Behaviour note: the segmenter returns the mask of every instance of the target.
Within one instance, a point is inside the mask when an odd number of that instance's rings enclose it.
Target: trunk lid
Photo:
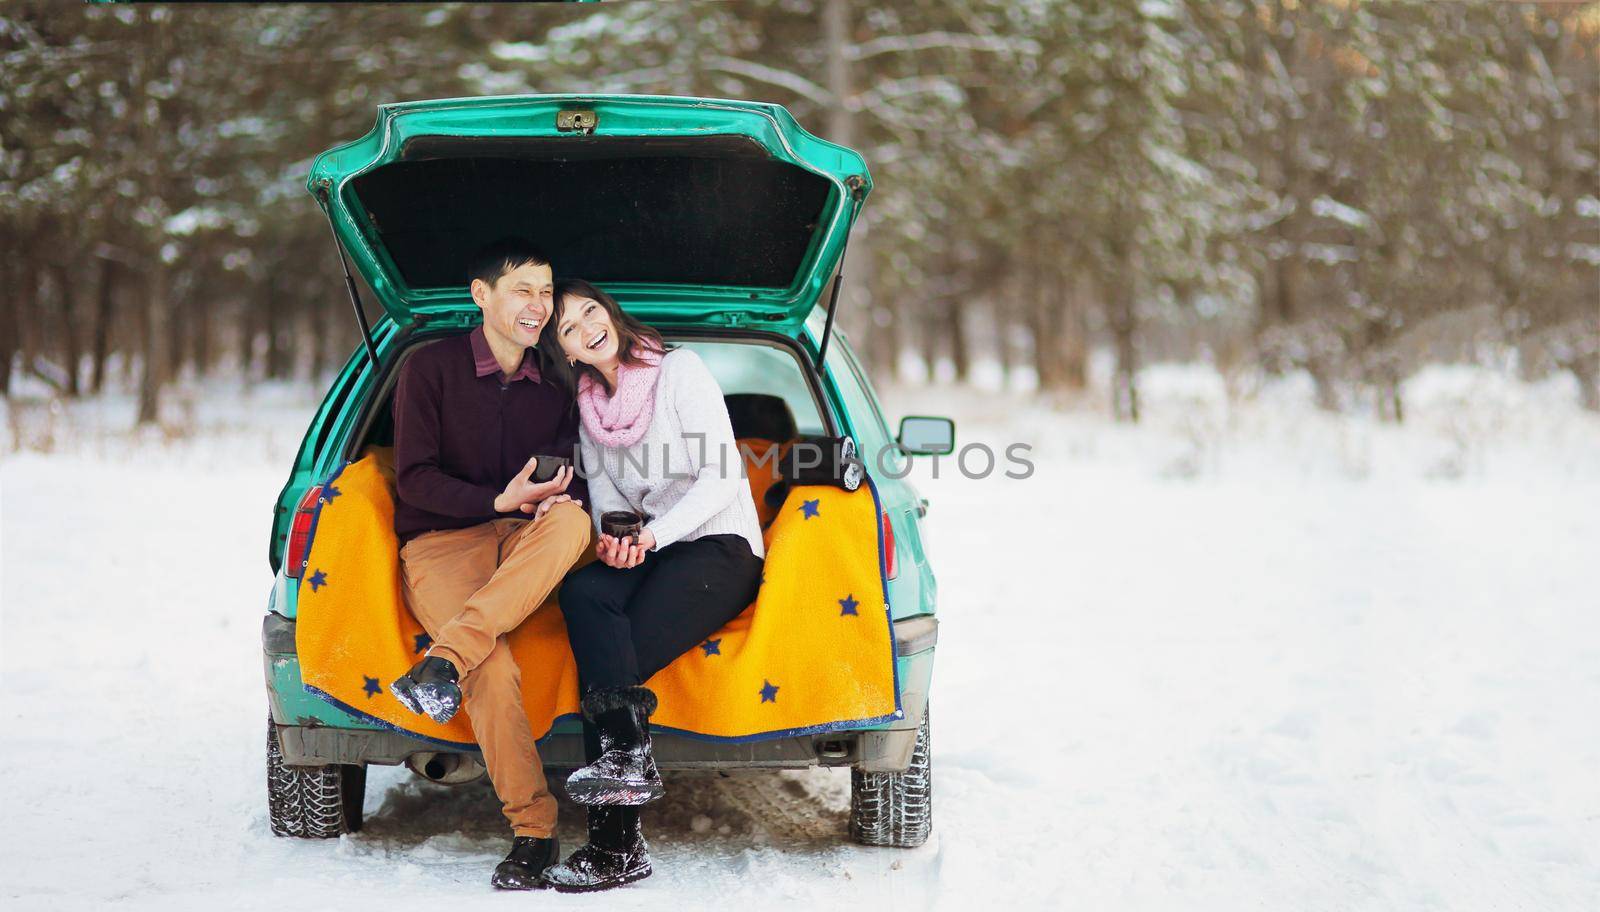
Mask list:
[[[525,235],[547,252],[559,276],[585,277],[613,293],[631,312],[652,322],[743,324],[796,332],[820,299],[841,261],[849,230],[872,184],[860,155],[809,134],[781,106],[753,102],[659,96],[545,95],[451,99],[382,105],[371,133],[316,156],[306,185],[325,211],[341,245],[391,317],[402,323],[474,313],[463,265],[474,248],[506,234]]]

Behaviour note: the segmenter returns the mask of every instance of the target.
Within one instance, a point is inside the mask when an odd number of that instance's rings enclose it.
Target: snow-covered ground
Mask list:
[[[890,413],[954,413],[962,442],[1030,443],[1037,470],[1028,480],[968,480],[947,463],[918,469],[941,588],[942,631],[933,694],[936,834],[918,851],[868,850],[846,842],[847,772],[669,779],[669,798],[646,814],[657,874],[628,889],[591,897],[495,895],[485,881],[507,838],[486,783],[449,790],[388,767],[371,770],[364,832],[328,843],[274,839],[265,823],[259,622],[270,577],[265,560],[269,510],[315,399],[305,388],[211,386],[175,413],[187,436],[129,435],[126,398],[49,410],[25,403],[7,417],[7,437],[35,447],[0,461],[0,775],[4,784],[0,895],[7,909],[393,909],[555,906],[578,908],[880,908],[1285,909],[1593,910],[1600,907],[1600,419],[1580,414],[1562,385],[1527,386],[1475,371],[1429,370],[1407,386],[1409,423],[1402,429],[1314,413],[1302,384],[1274,383],[1234,402],[1208,371],[1168,367],[1146,373],[1147,419],[1138,429],[1110,425],[1095,408],[1053,409],[1016,395],[924,386],[886,391]],[[562,841],[578,845],[580,815],[565,807]]]

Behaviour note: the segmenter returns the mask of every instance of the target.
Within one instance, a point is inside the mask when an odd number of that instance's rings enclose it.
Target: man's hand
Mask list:
[[[531,458],[523,468],[516,473],[503,490],[495,499],[493,505],[495,510],[502,513],[523,509],[525,504],[530,506],[565,490],[573,477],[574,468],[570,466],[559,469],[552,480],[544,483],[532,483],[528,477],[537,464],[537,456]]]
[[[596,546],[596,556],[605,565],[620,569],[629,569],[637,566],[644,561],[646,553],[656,545],[652,531],[647,528],[642,530],[637,540],[631,537],[619,538],[601,533]]]
[[[535,520],[541,519],[556,503],[570,502],[582,508],[582,500],[576,500],[569,495],[562,493],[553,495],[541,501],[536,505],[532,504],[523,504],[520,508],[523,513],[533,513]]]

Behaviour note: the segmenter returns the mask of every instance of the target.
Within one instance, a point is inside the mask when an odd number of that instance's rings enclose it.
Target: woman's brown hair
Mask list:
[[[565,298],[569,296],[592,299],[606,310],[618,337],[618,355],[622,363],[631,366],[644,364],[639,352],[646,350],[666,352],[669,348],[660,333],[623,310],[614,297],[583,279],[562,279],[554,283],[552,312],[541,333],[540,349],[548,370],[575,396],[579,378],[586,373],[604,386],[608,382],[598,369],[584,363],[568,364],[557,334]]]

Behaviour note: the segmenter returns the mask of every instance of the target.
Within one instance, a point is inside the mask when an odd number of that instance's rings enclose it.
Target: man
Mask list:
[[[513,846],[490,880],[497,889],[532,889],[560,853],[555,833],[556,803],[547,786],[521,696],[519,671],[505,637],[542,603],[590,546],[592,525],[582,503],[588,491],[567,466],[544,484],[531,481],[538,455],[570,456],[577,437],[577,412],[569,397],[540,371],[534,345],[552,306],[552,270],[548,259],[523,239],[507,238],[488,245],[469,262],[470,294],[484,315],[482,325],[470,333],[430,343],[412,355],[401,369],[395,399],[396,530],[401,542],[402,589],[409,608],[433,640],[424,658],[390,687],[406,707],[443,723],[464,703],[490,778],[514,833]]]

